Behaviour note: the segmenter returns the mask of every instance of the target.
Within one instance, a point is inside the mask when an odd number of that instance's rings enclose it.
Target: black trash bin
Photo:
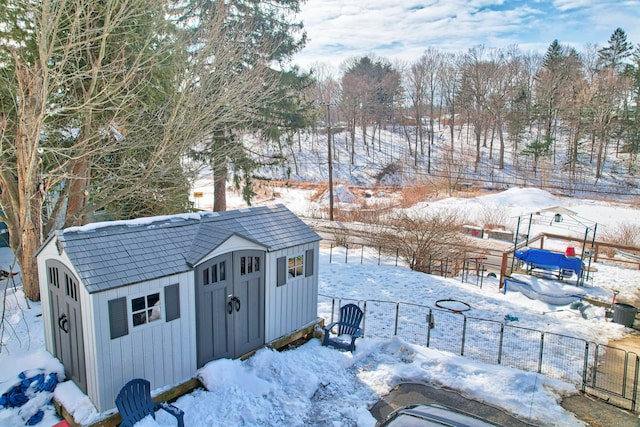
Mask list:
[[[621,324],[627,327],[632,327],[634,322],[637,311],[637,308],[628,304],[620,303],[615,303],[614,306],[613,321],[616,323]]]

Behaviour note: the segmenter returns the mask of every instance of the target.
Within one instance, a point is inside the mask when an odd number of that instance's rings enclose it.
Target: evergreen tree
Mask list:
[[[611,69],[618,73],[622,73],[625,66],[625,61],[633,54],[633,45],[627,41],[627,36],[624,30],[620,28],[617,28],[610,37],[608,42],[608,46],[599,50],[599,57],[600,67],[604,69]]]
[[[262,68],[269,76],[270,86],[262,88],[264,96],[255,98],[261,100],[241,111],[237,111],[235,115],[219,125],[202,147],[193,153],[195,159],[207,159],[213,170],[214,178],[214,211],[226,210],[225,190],[229,167],[232,166],[234,182],[237,186],[242,186],[245,200],[249,203],[252,196],[251,172],[256,165],[244,146],[241,137],[242,133],[258,133],[272,142],[279,143],[282,135],[304,127],[307,106],[302,100],[302,89],[310,84],[309,76],[301,73],[297,68],[289,68],[288,64],[292,56],[303,48],[306,42],[306,37],[301,24],[291,19],[299,12],[300,1],[296,0],[277,0],[270,2],[254,0],[233,0],[221,7],[220,2],[205,0],[190,3],[182,18],[184,22],[194,21],[199,22],[209,15],[216,14],[223,16],[228,37],[221,42],[221,50],[231,43],[243,42],[243,50],[235,60],[235,75],[219,76],[218,83],[223,89],[229,78],[239,78],[257,68]],[[194,46],[198,46],[198,40],[194,40]],[[217,72],[212,66],[211,73]],[[207,32],[200,33],[206,37]]]
[[[535,77],[535,90],[536,106],[544,127],[543,144],[552,143],[555,138],[555,129],[559,113],[568,98],[567,91],[570,91],[571,81],[582,79],[581,72],[582,62],[575,49],[562,45],[555,39],[549,47],[543,59],[543,65]]]

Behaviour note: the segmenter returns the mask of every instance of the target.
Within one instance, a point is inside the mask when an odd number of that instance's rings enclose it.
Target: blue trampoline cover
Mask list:
[[[579,257],[568,257],[561,253],[540,249],[530,249],[520,250],[515,252],[515,257],[536,268],[551,270],[559,269],[570,270],[574,271],[575,274],[579,275],[584,265]]]

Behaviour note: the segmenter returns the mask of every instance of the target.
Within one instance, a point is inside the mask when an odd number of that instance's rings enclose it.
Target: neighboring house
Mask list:
[[[213,213],[202,213],[98,223],[58,231],[47,240],[37,254],[46,348],[64,364],[66,375],[85,392],[100,412],[113,408],[115,396],[125,383],[136,376],[150,380],[153,389],[176,384],[193,377],[197,369],[213,359],[236,358],[317,323],[319,236],[283,205]]]

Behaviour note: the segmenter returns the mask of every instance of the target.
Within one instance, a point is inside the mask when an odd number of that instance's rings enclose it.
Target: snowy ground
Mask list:
[[[559,405],[562,396],[578,392],[573,385],[530,372],[486,364],[466,358],[405,342],[398,338],[378,339],[372,336],[358,340],[358,349],[352,354],[325,348],[315,339],[296,349],[280,352],[264,349],[246,361],[222,360],[211,362],[198,373],[208,390],[198,390],[177,400],[175,405],[185,410],[185,425],[292,425],[373,426],[376,421],[367,410],[398,382],[417,381],[457,389],[466,396],[501,407],[521,418],[541,425],[578,426],[583,425]],[[446,279],[415,272],[403,267],[377,266],[375,258],[365,258],[364,263],[346,263],[335,257],[330,264],[328,250],[321,250],[320,269],[320,293],[346,299],[400,301],[433,306],[436,300],[444,298],[460,299],[471,304],[470,316],[501,321],[507,313],[518,317],[520,326],[573,336],[591,341],[604,342],[624,337],[630,330],[606,319],[603,308],[590,307],[585,318],[572,310],[531,300],[518,293],[498,293],[497,282],[487,278],[482,288],[463,283],[458,279]],[[0,394],[17,382],[17,373],[43,371],[62,373],[61,365],[45,351],[39,302],[27,307],[20,288],[2,281],[5,319],[0,356]],[[636,209],[606,203],[556,198],[538,190],[521,189],[476,199],[446,199],[442,204],[459,205],[472,210],[475,204],[499,207],[514,216],[551,206],[563,205],[594,221],[631,221],[638,217]],[[591,296],[608,301],[614,288],[620,292],[619,298],[632,298],[640,285],[640,271],[595,264],[598,271],[585,290]],[[88,423],[101,417],[73,384],[68,382],[58,386],[54,395],[67,405],[78,421]],[[0,426],[19,426],[51,396],[40,393],[26,409],[0,409]],[[296,213],[310,205],[304,195],[292,191],[281,201]],[[145,419],[141,426],[175,425],[174,418],[159,411],[157,421]],[[39,425],[52,426],[58,421],[52,407],[45,405],[45,418]],[[3,269],[8,261],[6,250],[0,259]],[[326,308],[320,306],[319,315],[327,315]]]

